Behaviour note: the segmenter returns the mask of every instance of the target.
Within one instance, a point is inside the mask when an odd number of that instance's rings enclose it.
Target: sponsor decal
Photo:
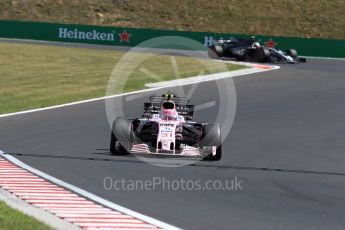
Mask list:
[[[275,42],[270,38],[269,41],[265,42],[266,47],[271,48],[273,48],[279,44]]]
[[[109,32],[102,32],[95,30],[97,29],[87,30],[80,30],[76,28],[72,29],[61,27],[60,26],[58,36],[59,38],[70,39],[86,40],[99,41],[116,41],[117,37],[115,31]],[[122,31],[124,32],[118,33],[119,41],[120,42],[125,42],[129,43],[130,41],[130,37],[133,35],[124,30]]]
[[[171,123],[160,123],[160,126],[167,126],[174,127],[175,125]]]
[[[174,135],[172,132],[162,132],[159,134],[161,138],[161,140],[164,139],[173,139]]]
[[[159,114],[153,114],[152,120],[153,119],[159,119]]]
[[[204,46],[208,47],[209,46],[213,45],[213,37],[211,36],[204,36]]]
[[[115,41],[115,39],[114,32],[110,33],[100,32],[94,29],[89,31],[84,31],[77,29],[59,28],[59,38],[77,39],[82,40],[109,41]]]
[[[207,47],[208,47],[214,44],[216,40],[217,41],[223,41],[230,40],[234,39],[234,37],[230,37],[224,40],[224,38],[223,37],[217,38],[215,38],[211,36],[204,36],[204,46]]]
[[[125,42],[129,43],[129,41],[130,43],[129,38],[133,35],[129,33],[125,30],[123,32],[118,34],[120,38],[120,42]]]
[[[184,117],[182,116],[177,116],[177,119],[175,120],[180,121],[184,121]]]
[[[166,132],[173,132],[173,127],[163,127],[160,129],[160,132],[163,132],[161,133]]]

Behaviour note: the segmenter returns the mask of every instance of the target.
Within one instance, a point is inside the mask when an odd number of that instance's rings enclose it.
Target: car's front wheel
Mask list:
[[[122,118],[117,118],[113,123],[111,135],[110,146],[110,150],[111,154],[116,155],[128,155],[131,148],[132,141],[131,143],[132,137],[132,122],[129,120]]]
[[[288,49],[286,52],[289,56],[295,59],[295,57],[296,59],[298,55],[296,50],[294,49]]]
[[[219,125],[220,124],[206,124],[208,125],[204,125],[202,129],[202,133],[200,141],[200,146],[205,147],[205,146],[210,147],[216,147],[216,151],[215,155],[211,154],[205,157],[204,160],[211,161],[218,161],[221,159],[222,155],[221,133],[221,131]]]

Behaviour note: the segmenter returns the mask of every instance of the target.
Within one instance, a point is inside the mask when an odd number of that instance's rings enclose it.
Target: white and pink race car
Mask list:
[[[110,152],[115,155],[140,154],[146,154],[159,156],[184,157],[197,157],[205,160],[216,161],[220,160],[222,155],[221,136],[221,131],[218,124],[202,123],[192,121],[194,112],[194,105],[188,105],[189,101],[187,98],[177,97],[171,94],[167,94],[160,96],[150,96],[150,102],[144,103],[144,112],[141,118],[130,119],[118,118],[113,122],[110,145]]]

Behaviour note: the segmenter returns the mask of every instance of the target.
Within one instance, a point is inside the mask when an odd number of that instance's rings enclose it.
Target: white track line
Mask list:
[[[97,196],[73,185],[67,183],[29,166],[15,158],[0,151],[0,157],[7,159],[10,163],[3,164],[3,170],[7,167],[13,168],[13,166],[22,168],[44,179],[40,179],[40,181],[34,183],[40,183],[44,185],[51,185],[51,182],[69,190],[67,194],[54,191],[50,193],[43,193],[34,189],[34,192],[30,192],[30,187],[32,182],[27,182],[19,177],[19,179],[11,178],[13,185],[20,183],[21,186],[28,187],[27,193],[22,190],[16,191],[15,187],[11,187],[17,192],[12,192],[19,197],[25,199],[29,203],[37,207],[42,208],[59,216],[59,213],[65,213],[74,214],[74,216],[67,220],[84,228],[95,228],[99,227],[104,228],[151,228],[174,229],[180,229],[176,227],[145,215],[131,210]],[[100,216],[78,216],[78,214],[116,214],[112,220],[108,218],[103,218]],[[60,200],[65,197],[74,198],[79,198],[78,194],[89,200]],[[0,187],[6,188],[8,181],[0,178]],[[55,197],[58,199],[51,200]],[[129,218],[122,218],[126,216]],[[69,191],[73,191],[74,193],[69,192]],[[103,222],[99,220],[104,220]]]
[[[246,65],[252,67],[250,68],[237,70],[233,71],[217,73],[199,76],[194,76],[186,78],[175,79],[173,80],[153,83],[149,83],[145,84],[146,87],[156,89],[162,87],[180,86],[183,85],[198,84],[203,82],[207,82],[228,78],[233,78],[245,75],[247,75],[261,72],[268,71],[281,68],[278,66],[263,65],[253,64],[248,64]]]

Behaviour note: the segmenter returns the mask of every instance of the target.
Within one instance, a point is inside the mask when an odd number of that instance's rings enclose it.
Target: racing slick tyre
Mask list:
[[[259,62],[265,62],[269,61],[271,54],[269,49],[262,47],[260,48],[258,48],[255,52],[254,57],[254,61]]]
[[[110,150],[111,154],[116,155],[128,155],[131,148],[132,132],[132,122],[129,120],[122,118],[117,118],[113,123],[111,135],[110,146]]]
[[[219,124],[205,124],[202,129],[202,133],[200,142],[200,146],[216,146],[216,154],[214,155],[209,155],[202,160],[211,161],[218,161],[221,159],[222,155],[221,135]]]
[[[289,56],[295,59],[295,57],[296,59],[298,55],[296,50],[294,49],[288,49],[286,52]]]
[[[212,45],[214,46],[210,46],[208,49],[208,54],[209,58],[214,59],[218,59],[222,57],[223,52],[223,48],[221,46],[217,45]]]

